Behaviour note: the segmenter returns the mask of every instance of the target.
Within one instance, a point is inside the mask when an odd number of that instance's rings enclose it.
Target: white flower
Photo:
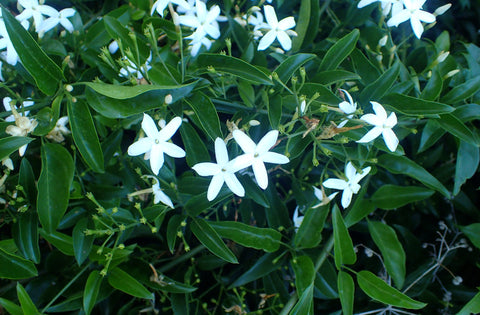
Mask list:
[[[76,11],[72,8],[66,8],[52,15],[47,19],[42,22],[38,29],[38,33],[43,33],[48,31],[52,29],[59,24],[61,24],[67,31],[71,33],[74,31],[74,27],[72,23],[68,20],[68,17],[71,17],[75,15]]]
[[[164,162],[164,153],[172,157],[179,158],[185,157],[185,151],[178,146],[168,141],[175,133],[182,123],[182,119],[178,117],[173,118],[162,130],[158,130],[154,121],[148,114],[145,114],[142,122],[142,128],[147,137],[141,138],[128,147],[128,154],[132,156],[137,156],[145,153],[149,155],[151,169],[154,174],[157,175]]]
[[[11,108],[15,118],[15,125],[8,125],[5,130],[6,133],[15,136],[25,137],[35,129],[38,123],[35,119],[30,119],[24,116],[20,116],[14,107]],[[23,156],[27,148],[28,144],[25,144],[19,148],[19,156]]]
[[[215,154],[217,163],[206,162],[197,164],[192,167],[200,176],[213,176],[207,191],[207,198],[210,202],[215,199],[224,183],[225,183],[232,192],[237,196],[242,197],[245,195],[245,191],[243,187],[236,177],[234,173],[241,169],[237,168],[235,160],[229,161],[228,153],[225,142],[220,138],[216,138],[215,143]]]
[[[36,32],[39,32],[39,29],[44,19],[43,15],[50,16],[54,16],[58,14],[58,11],[52,7],[47,5],[39,4],[38,0],[18,0],[18,4],[22,6],[24,9],[20,14],[16,16],[16,19],[20,21],[25,21],[33,16]]]
[[[152,187],[154,198],[154,204],[158,204],[160,202],[172,208],[174,208],[173,204],[170,198],[161,190],[158,180],[156,180],[156,182]]]
[[[314,192],[315,197],[321,202],[311,208],[316,208],[327,204],[339,193],[337,192],[336,192],[332,194],[327,197],[324,192],[324,191],[313,186]]]
[[[419,39],[420,39],[424,29],[421,22],[429,23],[433,23],[436,19],[434,15],[428,12],[421,10],[423,5],[426,0],[403,0],[404,5],[405,9],[392,15],[392,17],[388,20],[387,25],[391,27],[392,26],[397,26],[405,21],[410,20],[411,25],[415,35]]]
[[[292,41],[289,35],[296,36],[296,33],[290,29],[296,26],[295,19],[291,16],[283,19],[279,22],[277,16],[273,7],[269,5],[265,5],[264,10],[265,16],[268,24],[264,27],[270,30],[264,35],[260,41],[258,46],[258,50],[264,50],[267,48],[277,39],[285,51],[291,50],[292,45]]]
[[[170,2],[171,3],[178,5],[182,7],[186,10],[190,10],[190,7],[188,3],[183,0],[157,0],[153,5],[151,10],[151,14],[152,16],[155,11],[157,11],[159,15],[163,17],[164,11]]]
[[[188,44],[191,46],[191,56],[195,57],[198,53],[202,46],[205,46],[207,50],[211,48],[212,42],[206,37],[205,36],[207,34],[202,34],[205,35],[202,37],[200,36],[196,38],[192,38],[194,39]],[[185,38],[190,39],[191,36]],[[200,33],[197,33],[197,37],[199,34]]]
[[[371,102],[375,114],[367,114],[363,115],[360,119],[375,127],[373,128],[359,140],[356,142],[361,143],[366,143],[371,141],[378,137],[380,134],[382,135],[386,145],[390,151],[394,152],[399,144],[399,141],[392,129],[397,123],[397,117],[393,111],[388,117],[386,112],[382,105],[376,102],[372,101]]]
[[[341,190],[343,190],[341,201],[343,208],[347,208],[350,204],[352,199],[353,194],[357,194],[361,187],[358,183],[362,179],[368,174],[372,167],[367,167],[363,169],[361,173],[357,173],[355,168],[351,162],[348,162],[345,168],[345,175],[348,180],[342,179],[327,179],[323,184],[324,187]]]
[[[349,102],[345,101],[344,101],[339,104],[339,108],[346,114],[347,114],[347,118],[349,119],[353,118],[353,115],[357,109],[357,103],[353,101],[352,97],[351,96],[348,92],[348,91],[341,89],[338,90],[342,91],[347,97]],[[347,120],[343,120],[338,126],[338,128],[340,128],[344,126],[349,121]]]
[[[442,15],[448,10],[449,10],[452,5],[453,4],[449,3],[447,4],[442,6],[436,9],[433,14],[436,16]]]
[[[12,108],[10,104],[12,101],[12,99],[8,96],[3,99],[3,104],[6,112],[7,111],[12,111]],[[22,103],[24,108],[27,107],[34,105],[34,101],[28,100],[27,100]],[[15,121],[15,117],[13,114],[5,118],[5,121],[10,122],[11,122]],[[29,113],[30,112],[25,110],[24,113],[24,114],[26,117]]]
[[[264,163],[269,163],[284,164],[289,163],[289,159],[285,156],[281,154],[269,151],[276,143],[278,136],[278,130],[273,130],[269,132],[256,144],[243,132],[237,129],[233,131],[233,137],[235,140],[245,153],[235,159],[238,164],[238,169],[242,169],[251,165],[257,182],[260,188],[266,189],[268,185],[268,175]]]
[[[5,49],[6,49],[6,55],[5,60],[11,65],[15,66],[18,61],[20,60],[18,55],[11,41],[3,20],[1,18],[0,20],[0,50]]]
[[[301,225],[303,221],[304,217],[305,216],[298,216],[299,212],[299,208],[298,205],[295,209],[293,216],[293,221],[295,229],[298,229]]]
[[[70,134],[71,132],[66,126],[67,122],[69,121],[68,116],[64,116],[60,118],[59,118],[55,126],[46,136],[48,138],[60,143],[64,141],[64,136]]]
[[[403,0],[362,0],[358,3],[357,8],[362,8],[375,2],[381,2],[382,10],[383,15],[386,16],[390,13],[391,10],[392,14],[393,15],[394,15],[401,11],[404,7],[403,4]]]
[[[119,76],[127,78],[131,75],[134,75],[140,81],[143,77],[142,71],[147,72],[152,68],[150,64],[150,63],[152,59],[152,55],[151,52],[149,56],[145,62],[145,64],[140,67],[140,69],[127,57],[123,57],[122,63],[125,63],[124,68],[120,69]]]

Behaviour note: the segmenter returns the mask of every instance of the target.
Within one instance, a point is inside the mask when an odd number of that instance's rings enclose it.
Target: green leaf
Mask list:
[[[338,278],[337,282],[340,300],[342,306],[342,310],[344,315],[353,315],[354,297],[355,289],[354,282],[351,276],[347,273],[343,271],[339,271]]]
[[[315,82],[317,82],[324,85],[329,85],[334,84],[340,82],[358,80],[362,79],[361,78],[358,74],[351,72],[343,70],[332,70],[328,71],[324,71],[316,74],[313,80]]]
[[[176,214],[172,216],[168,222],[167,229],[167,244],[170,251],[173,254],[177,237],[177,233],[180,229],[181,228],[181,224],[186,218],[186,216]]]
[[[364,104],[370,101],[376,101],[380,100],[391,87],[396,80],[400,72],[400,62],[397,61],[396,63],[373,82],[366,86],[361,93],[359,97],[360,102]]]
[[[461,186],[470,178],[475,174],[477,169],[480,162],[480,155],[479,148],[464,141],[460,141],[459,149],[458,149],[456,165],[455,172],[455,179],[453,191],[453,196],[457,195],[460,191]]]
[[[476,104],[468,104],[457,107],[453,114],[454,115],[463,122],[471,121],[476,119],[480,121],[480,105]]]
[[[48,95],[53,95],[56,91],[59,85],[59,82],[64,78],[61,70],[54,61],[47,56],[30,34],[15,18],[8,10],[2,7],[3,20],[10,39],[20,59],[22,64],[34,79],[39,89],[44,93]]]
[[[417,153],[419,153],[423,152],[432,146],[437,143],[437,142],[445,133],[445,132],[440,126],[436,119],[431,119],[429,120],[428,120],[422,132],[422,133],[419,146]]]
[[[402,113],[406,115],[421,116],[426,115],[434,115],[453,112],[455,108],[445,104],[429,101],[424,100],[409,96],[397,93],[393,93],[382,97],[381,102],[382,104],[386,105],[396,111]]]
[[[136,60],[131,60],[139,62],[140,57],[137,53],[137,47],[139,52],[141,56],[142,55],[148,54],[145,45],[141,45],[138,40],[133,39],[135,38],[130,37],[129,33],[135,34],[128,30],[126,26],[123,25],[114,17],[106,15],[103,18],[105,29],[114,40],[120,40],[124,48],[130,48],[133,55]]]
[[[197,61],[198,66],[201,67],[203,72],[208,72],[207,68],[212,67],[216,71],[233,75],[255,84],[273,85],[272,81],[265,73],[254,66],[240,59],[233,57],[224,55],[203,53],[198,56]]]
[[[93,120],[89,108],[82,100],[77,100],[74,104],[70,98],[67,103],[68,115],[74,141],[80,153],[89,167],[94,171],[100,173],[104,173],[104,161],[103,154]]]
[[[328,105],[337,106],[342,100],[333,93],[326,87],[320,84],[316,83],[305,83],[299,92],[305,95],[310,98],[318,92],[318,96],[312,104],[314,106],[320,107],[323,103]]]
[[[117,268],[113,269],[108,276],[108,282],[112,287],[130,295],[136,297],[146,299],[153,299],[154,295],[149,291],[139,282],[133,277],[126,272],[121,269],[117,267]]]
[[[74,256],[73,242],[72,237],[62,233],[54,231],[50,232],[50,233],[43,229],[39,229],[39,232],[42,237],[47,241],[56,247],[59,251],[68,256]]]
[[[5,279],[19,280],[37,276],[38,274],[34,264],[30,261],[6,251],[0,246],[0,265],[2,266],[0,269],[0,278]]]
[[[72,236],[73,246],[75,258],[79,266],[82,264],[89,255],[93,245],[94,237],[93,235],[87,235],[83,232],[88,229],[87,223],[88,225],[88,218],[83,218],[79,221],[78,221],[73,230]]]
[[[278,129],[280,122],[282,114],[282,96],[281,98],[278,94],[269,100],[267,97],[265,100],[267,104],[268,114],[269,121],[272,128],[273,129]]]
[[[435,192],[423,187],[411,186],[383,185],[376,191],[371,198],[371,200],[376,207],[382,209],[388,210],[395,209],[414,202],[428,198]]]
[[[115,85],[100,83],[82,83],[88,86],[85,93],[88,104],[96,111],[102,115],[109,118],[126,118],[133,115],[143,113],[152,109],[157,109],[164,101],[166,95],[171,94],[173,103],[189,95],[198,82],[196,81],[189,84],[172,86],[144,85],[140,85],[133,87]]]
[[[356,262],[356,255],[354,250],[353,243],[339,209],[336,205],[333,208],[332,222],[333,226],[334,238],[334,252],[335,264],[339,270],[343,264],[352,264]]]
[[[100,274],[98,270],[93,270],[90,274],[87,280],[84,291],[83,298],[83,307],[86,314],[89,315],[96,303],[98,294],[99,292],[103,277]]]
[[[404,283],[406,271],[406,257],[402,246],[398,239],[394,229],[387,225],[380,222],[368,221],[368,226],[370,234],[375,243],[381,252],[387,272],[392,278],[397,288],[401,289]]]
[[[431,78],[428,81],[420,96],[420,98],[421,98],[428,101],[433,101],[437,99],[440,95],[442,91],[443,87],[443,79],[438,70],[434,70],[433,69]]]
[[[40,222],[47,231],[54,231],[60,222],[68,206],[69,194],[70,187],[73,180],[74,166],[72,158],[68,151],[59,144],[47,143],[42,145],[42,167],[38,183],[37,209]]]
[[[217,137],[223,138],[222,134],[219,117],[215,108],[209,97],[202,93],[199,92],[187,100],[186,98],[185,101],[193,110],[198,117],[200,121],[201,125],[208,136],[214,141]]]
[[[476,223],[469,225],[460,227],[461,231],[467,236],[474,246],[475,246],[480,249],[480,223]]]
[[[480,293],[477,293],[458,313],[455,315],[467,315],[476,314],[480,313]]]
[[[313,248],[317,246],[322,239],[322,233],[325,223],[327,217],[329,212],[329,207],[330,206],[326,205],[318,208],[309,208],[306,212],[303,220],[295,236],[294,244],[296,248]]]
[[[310,21],[310,17],[312,12],[311,7],[311,0],[301,0],[300,7],[299,16],[297,20],[298,21],[295,28],[295,32],[298,34],[292,40],[292,51],[298,51],[301,47],[305,37],[307,34],[308,28]],[[287,82],[282,80],[285,84]]]
[[[291,265],[295,274],[295,284],[298,296],[302,295],[305,290],[311,285],[312,285],[315,279],[315,271],[313,263],[310,257],[305,255],[303,256],[299,256],[292,259]]]
[[[40,314],[40,313],[24,288],[20,283],[21,282],[17,282],[16,290],[17,292],[17,296],[21,306],[22,310],[23,311],[25,315],[33,315]]]
[[[375,204],[368,199],[363,198],[367,189],[362,189],[360,193],[356,199],[351,209],[348,213],[345,218],[345,223],[347,227],[353,226],[355,224],[359,222],[364,218],[371,213],[376,209]]]
[[[354,49],[350,56],[352,60],[355,72],[361,77],[361,81],[366,85],[367,85],[377,80],[381,76],[380,72],[359,49]]]
[[[245,194],[248,198],[252,200],[258,204],[266,208],[270,208],[270,205],[267,197],[263,190],[262,191],[259,187],[253,180],[250,176],[243,176],[239,175],[238,178],[245,190]]]
[[[335,70],[339,66],[341,62],[351,54],[355,47],[360,35],[359,29],[354,29],[354,30],[336,42],[327,52],[321,62],[319,69],[320,71]]]
[[[298,54],[290,56],[281,63],[275,70],[278,76],[280,81],[286,84],[288,81],[295,73],[299,68],[312,59],[316,58],[316,55],[310,54],[300,53],[302,54]],[[311,1],[309,0],[303,0],[306,1]]]
[[[228,262],[233,263],[238,263],[236,256],[232,252],[225,244],[217,233],[205,220],[201,219],[193,219],[190,225],[191,230],[201,243],[207,247],[212,253]]]
[[[445,115],[440,115],[440,119],[437,120],[441,128],[442,128],[448,132],[462,140],[478,147],[478,142],[479,142],[477,138],[470,128],[469,128],[460,120],[455,116],[451,114],[443,114]]]
[[[17,223],[13,227],[13,237],[17,246],[17,247],[24,257],[32,261],[37,264],[40,262],[40,251],[39,244],[38,225],[38,221],[37,217],[36,212],[31,211],[27,211],[26,213],[21,214],[19,218]]]
[[[267,252],[274,252],[278,250],[280,246],[280,241],[282,236],[280,232],[270,228],[260,228],[251,226],[243,223],[230,221],[220,221],[218,222],[210,222],[210,226],[220,235],[220,237],[229,239],[243,246],[257,249],[261,249]]]
[[[462,84],[456,86],[440,99],[444,103],[453,104],[458,103],[472,96],[480,90],[480,76],[476,76]]]
[[[360,287],[368,296],[377,301],[381,302],[385,304],[390,305],[397,307],[409,309],[419,309],[424,308],[427,304],[412,299],[394,288],[390,286],[384,281],[369,271],[363,271],[357,272],[357,280]]]
[[[401,174],[409,176],[421,182],[426,186],[435,190],[439,192],[449,199],[451,193],[445,188],[441,182],[440,182],[422,167],[411,160],[404,156],[396,156],[385,154],[378,157],[378,165],[382,166],[388,170],[392,173],[397,174]]]
[[[25,145],[29,143],[34,140],[34,139],[26,137],[12,136],[11,136],[1,139],[0,140],[0,160],[2,160],[7,157],[14,152],[24,145]]]
[[[23,311],[22,311],[21,307],[14,303],[6,299],[2,298],[0,298],[0,306],[4,308],[9,314],[14,315],[24,315]]]
[[[260,259],[256,260],[252,267],[251,267],[243,274],[236,278],[234,282],[227,288],[230,289],[241,286],[265,276],[278,269],[281,268],[283,260],[278,258],[278,254],[274,253],[270,253],[263,255]]]
[[[37,192],[35,184],[35,178],[32,167],[27,158],[23,158],[20,165],[19,176],[18,184],[23,187],[23,190],[29,202],[34,206],[36,205]]]
[[[300,296],[298,301],[295,306],[288,315],[313,315],[313,296],[314,286],[312,283],[310,286],[306,288]]]

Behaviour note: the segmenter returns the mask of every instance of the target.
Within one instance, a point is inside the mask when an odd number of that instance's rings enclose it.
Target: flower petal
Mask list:
[[[276,13],[273,7],[269,5],[265,5],[264,8],[265,17],[268,24],[274,29],[277,27],[278,23],[278,21]]]
[[[245,191],[243,187],[239,181],[234,174],[230,173],[224,173],[224,178],[225,182],[231,191],[236,195],[240,197],[246,196],[245,195]]]
[[[207,199],[210,201],[214,200],[218,194],[220,190],[223,185],[224,181],[223,175],[219,173],[219,174],[213,176],[213,177],[208,188],[207,195]]]
[[[284,155],[274,152],[267,152],[261,155],[261,159],[266,163],[282,164],[286,164],[290,162],[288,158]]]
[[[394,26],[396,27],[400,24],[410,19],[411,15],[410,11],[406,10],[403,10],[394,15],[387,21],[387,25],[390,27]]]
[[[352,199],[353,193],[350,189],[345,189],[343,192],[341,200],[342,207],[345,209],[346,208],[350,205]]]
[[[252,166],[256,181],[260,188],[265,189],[268,187],[268,174],[264,164],[262,160],[258,159],[255,159],[252,165]]]
[[[377,115],[373,114],[365,114],[360,117],[360,120],[364,121],[371,125],[378,126],[384,125],[383,124],[384,121],[380,119],[379,118]]]
[[[263,36],[259,42],[258,46],[258,50],[264,50],[270,46],[273,43],[277,36],[277,32],[273,30],[270,30]]]
[[[170,139],[173,136],[180,126],[183,120],[179,117],[175,117],[162,129],[159,132],[158,136],[161,140],[166,141]]]
[[[360,143],[367,143],[374,140],[375,139],[382,133],[383,129],[384,128],[378,127],[374,127],[361,138],[361,139],[355,142]]]
[[[251,166],[254,160],[253,154],[244,154],[235,158],[226,164],[225,167],[229,172],[234,173],[240,170],[248,167]]]
[[[221,167],[217,164],[209,162],[202,162],[204,163],[199,163],[194,165],[192,168],[193,169],[201,176],[210,176],[215,175],[221,172]]]
[[[355,176],[356,172],[356,170],[352,163],[350,161],[346,164],[345,169],[345,175],[350,182]]]
[[[384,129],[382,133],[383,138],[388,149],[392,152],[394,152],[396,149],[399,143],[399,140],[395,134],[392,129]]]
[[[129,146],[127,151],[129,156],[137,156],[145,153],[151,150],[153,143],[152,139],[151,138],[143,137],[145,138],[141,138]]]
[[[332,178],[330,178],[323,182],[323,186],[329,188],[334,189],[345,190],[348,185],[346,181],[342,179]]]
[[[152,118],[152,117],[145,113],[142,122],[142,128],[146,135],[150,138],[157,138],[158,132],[157,126]]]
[[[168,155],[175,158],[181,158],[185,157],[186,153],[185,152],[182,148],[175,144],[168,142],[164,142],[161,144],[162,150],[163,152]]]
[[[274,130],[270,131],[266,134],[263,137],[258,143],[256,146],[256,150],[255,151],[260,154],[269,151],[275,144],[277,140],[279,134],[277,130]]]
[[[278,31],[277,34],[277,38],[281,45],[284,50],[287,51],[291,49],[292,45],[292,41],[288,35],[285,31]]]
[[[215,141],[215,155],[217,163],[222,167],[226,165],[229,161],[228,153],[226,145],[223,139],[217,137]]]
[[[254,143],[252,139],[243,132],[237,129],[233,131],[232,135],[235,140],[245,153],[254,153],[256,148],[256,144]]]
[[[160,202],[172,208],[174,208],[173,204],[171,200],[160,188],[158,183],[152,186],[154,197],[154,204],[158,204]]]
[[[163,151],[162,151],[160,146],[156,145],[152,146],[152,150],[150,152],[150,165],[152,172],[156,175],[158,175],[160,168],[163,166],[164,162],[164,156]]]
[[[282,30],[284,31],[292,28],[295,27],[296,24],[294,18],[290,16],[290,17],[285,18],[281,20],[278,24],[278,29]]]

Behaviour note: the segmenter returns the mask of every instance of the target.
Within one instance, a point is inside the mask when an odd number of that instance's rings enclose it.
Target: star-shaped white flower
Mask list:
[[[76,12],[73,8],[67,8],[53,14],[48,18],[42,22],[38,30],[38,33],[43,33],[48,31],[52,29],[59,24],[63,26],[67,31],[71,33],[74,31],[74,27],[72,23],[67,18],[74,16]]]
[[[405,21],[410,20],[411,26],[413,30],[416,37],[420,39],[422,34],[424,30],[422,22],[429,23],[433,23],[436,19],[434,15],[428,12],[421,10],[423,5],[426,0],[403,0],[404,7],[406,8],[392,15],[392,16],[387,22],[387,26],[397,26]]]
[[[235,140],[245,153],[235,159],[237,161],[239,170],[240,169],[247,167],[251,165],[257,182],[260,188],[266,189],[268,185],[268,175],[264,163],[269,163],[284,164],[289,163],[289,159],[285,156],[281,154],[269,151],[276,143],[279,134],[277,130],[273,130],[269,132],[256,144],[243,132],[237,129],[233,131],[233,137]]]
[[[170,3],[178,5],[182,7],[186,10],[190,10],[191,8],[187,2],[183,0],[157,0],[153,5],[151,11],[151,16],[156,10],[163,19],[165,9],[168,5]]]
[[[158,180],[156,180],[156,182],[152,187],[154,198],[154,204],[158,204],[160,202],[172,208],[174,208],[173,204],[170,198],[161,190]]]
[[[196,31],[188,38],[194,39],[200,37],[204,37],[206,33],[211,37],[215,39],[220,38],[220,32],[218,23],[217,19],[220,15],[220,7],[217,5],[213,5],[208,11],[205,3],[201,0],[197,0],[196,2],[194,14],[183,15],[179,17],[179,23],[192,28]]]
[[[394,15],[401,11],[404,7],[403,4],[403,0],[362,0],[358,3],[357,8],[362,8],[375,2],[381,2],[382,10],[383,15],[386,16],[390,13],[391,10],[392,14],[393,15]]]
[[[192,168],[201,176],[213,176],[207,191],[207,198],[210,202],[215,199],[224,183],[226,183],[227,187],[237,196],[242,197],[245,195],[245,191],[243,187],[236,177],[234,173],[241,169],[237,167],[236,159],[229,161],[228,153],[225,142],[220,138],[216,138],[215,143],[215,154],[217,163],[205,162],[196,164]]]
[[[334,189],[343,190],[341,201],[343,208],[347,208],[350,204],[352,199],[353,194],[357,194],[361,187],[358,183],[362,179],[368,174],[372,167],[367,167],[363,169],[361,173],[357,173],[355,168],[351,162],[348,162],[345,168],[345,175],[348,180],[342,179],[334,179],[330,178],[323,182],[323,186],[329,188]]]
[[[270,30],[264,35],[260,41],[258,46],[258,50],[264,50],[267,48],[277,39],[285,51],[291,50],[292,45],[292,41],[289,35],[295,36],[297,35],[291,28],[295,27],[296,24],[294,18],[290,16],[279,21],[278,22],[277,16],[273,7],[269,5],[265,5],[264,8],[265,17],[268,24],[264,26]]]
[[[347,96],[349,102],[345,101],[344,101],[339,104],[339,108],[346,114],[347,114],[347,118],[349,119],[353,118],[353,115],[357,109],[357,103],[353,101],[352,97],[351,96],[348,92],[348,91],[342,89],[338,89],[341,91]],[[344,126],[349,121],[347,120],[343,120],[338,126],[338,128],[340,128]]]
[[[143,73],[145,73],[149,71],[152,67],[150,64],[152,60],[152,55],[151,52],[149,56],[143,65],[139,69],[134,62],[133,62],[127,57],[123,57],[121,63],[125,65],[120,69],[119,74],[119,76],[123,77],[128,78],[132,75],[136,77],[140,81],[143,77]]]
[[[313,186],[315,196],[320,202],[311,208],[316,208],[327,204],[339,193],[337,192],[331,194],[327,197],[324,192],[324,191]]]
[[[373,128],[359,140],[356,142],[361,143],[366,143],[371,141],[378,137],[380,134],[382,135],[386,145],[390,151],[394,152],[399,144],[399,141],[392,129],[397,123],[397,118],[395,113],[393,111],[387,118],[387,113],[381,104],[371,101],[372,106],[375,114],[367,114],[363,115],[360,119],[375,127]]]
[[[154,121],[148,114],[145,114],[142,122],[142,128],[147,137],[141,138],[128,147],[128,154],[132,156],[137,156],[145,153],[149,155],[151,169],[154,174],[157,175],[164,162],[164,153],[172,157],[177,158],[185,157],[185,151],[178,146],[168,141],[175,133],[182,123],[182,119],[178,117],[173,118],[162,130],[158,130]]]
[[[36,30],[38,32],[44,19],[43,15],[49,16],[54,16],[58,14],[58,11],[54,8],[50,6],[42,4],[39,4],[38,0],[18,0],[18,4],[22,6],[24,9],[20,14],[16,16],[16,19],[20,21],[25,21],[30,18],[33,17]]]

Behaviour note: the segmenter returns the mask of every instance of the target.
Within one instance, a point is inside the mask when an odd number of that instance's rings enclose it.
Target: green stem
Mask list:
[[[184,261],[189,259],[196,254],[205,249],[205,245],[199,245],[199,246],[186,253],[180,257],[174,259],[174,260],[158,269],[157,268],[158,272],[163,273],[175,267],[178,267],[178,264]]]

